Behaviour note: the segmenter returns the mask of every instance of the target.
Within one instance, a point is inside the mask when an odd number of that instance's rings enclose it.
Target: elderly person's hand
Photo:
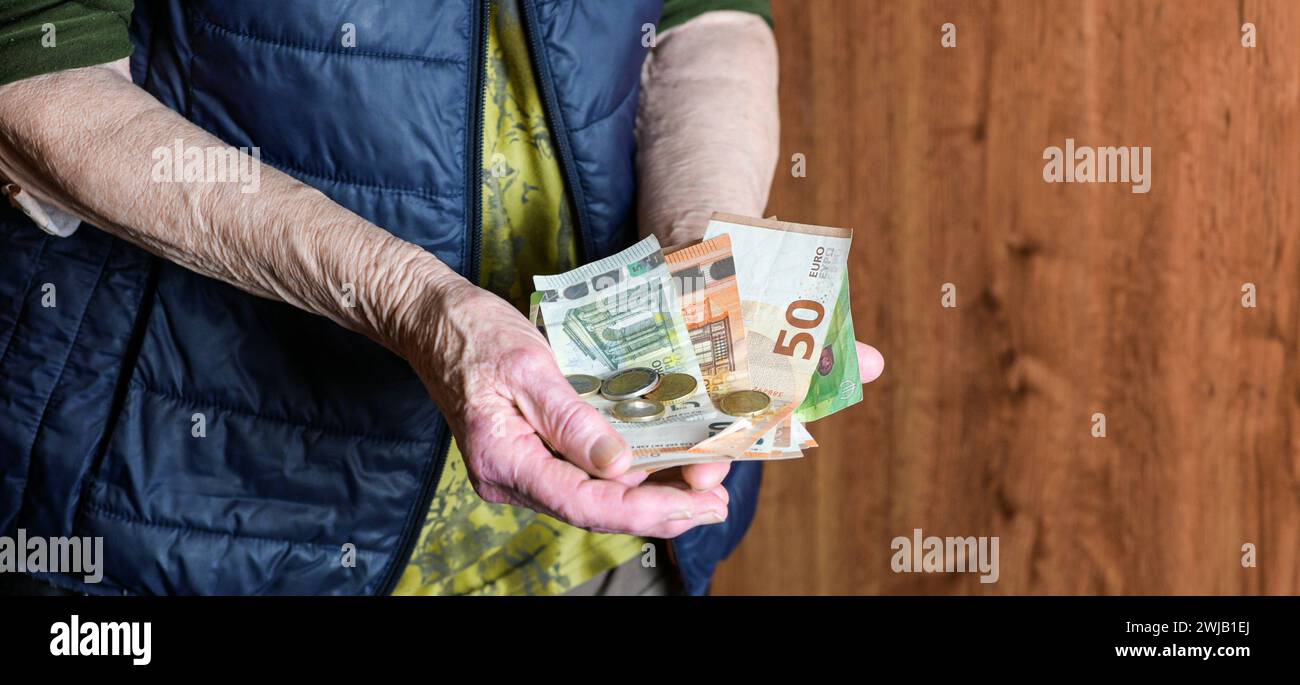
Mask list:
[[[661,483],[643,483],[644,473],[627,473],[632,456],[625,442],[599,412],[578,396],[563,376],[544,337],[507,302],[460,279],[413,307],[413,335],[404,336],[403,350],[450,423],[476,491],[487,501],[524,506],[590,530],[672,538],[697,525],[723,522],[727,515],[727,493],[717,482],[702,491]],[[547,444],[564,458],[555,458]]]

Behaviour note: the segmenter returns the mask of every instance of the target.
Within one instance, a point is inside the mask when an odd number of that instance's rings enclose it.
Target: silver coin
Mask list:
[[[573,374],[565,377],[573,389],[582,397],[586,397],[593,396],[599,392],[601,385],[600,379],[594,376],[583,374]]]
[[[611,408],[611,412],[620,420],[633,423],[648,422],[659,418],[664,415],[666,408],[662,402],[642,399],[629,399],[618,402]]]

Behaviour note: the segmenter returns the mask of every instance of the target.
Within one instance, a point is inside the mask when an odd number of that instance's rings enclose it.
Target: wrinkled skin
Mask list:
[[[624,441],[600,413],[574,392],[561,372],[544,337],[506,301],[467,283],[454,285],[444,301],[424,316],[434,323],[417,352],[409,356],[438,406],[446,415],[463,454],[471,483],[486,501],[528,507],[585,529],[672,538],[697,525],[722,522],[727,514],[728,495],[720,483],[727,470],[727,464],[707,465],[685,471],[686,482],[704,486],[697,491],[683,483],[648,482],[642,473],[627,474],[632,457]],[[547,444],[566,457],[557,459]]]

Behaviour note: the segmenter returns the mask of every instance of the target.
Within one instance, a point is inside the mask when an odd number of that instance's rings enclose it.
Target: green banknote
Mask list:
[[[846,270],[817,367],[812,377],[806,397],[794,414],[802,422],[815,421],[859,402],[863,396],[850,303],[848,275]]]
[[[617,254],[562,274],[534,277],[534,282],[541,294],[537,304],[550,343],[564,373],[585,373],[601,377],[619,370],[639,366],[649,367],[661,373],[680,372],[699,376],[699,368],[677,299],[666,262],[656,239],[650,237]]]

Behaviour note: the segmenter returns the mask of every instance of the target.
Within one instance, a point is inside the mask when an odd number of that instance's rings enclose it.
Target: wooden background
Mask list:
[[[860,405],[811,427],[822,446],[801,461],[768,465],[758,520],[746,541],[718,573],[715,593],[1064,593],[1300,593],[1300,296],[1300,1],[1048,1],[774,0],[781,59],[782,154],[769,211],[783,219],[854,227],[852,286],[857,337],[882,349],[888,368]],[[1069,137],[1081,145],[1152,145],[1152,191],[1133,195],[1126,184],[1045,184],[1043,150]],[[889,541],[916,528],[936,536],[1000,536],[1001,579],[990,586],[967,574],[894,574]],[[1241,287],[1248,281],[1258,288],[1258,308],[1243,308]],[[958,308],[940,307],[941,285],[956,284]],[[940,47],[940,26],[957,25],[958,47]],[[1258,48],[1241,46],[1243,21],[1256,23]],[[1093,412],[1107,415],[1107,437],[1091,437]],[[1242,568],[1244,543],[1257,545],[1258,567]],[[794,153],[806,155],[807,177],[790,175]]]

